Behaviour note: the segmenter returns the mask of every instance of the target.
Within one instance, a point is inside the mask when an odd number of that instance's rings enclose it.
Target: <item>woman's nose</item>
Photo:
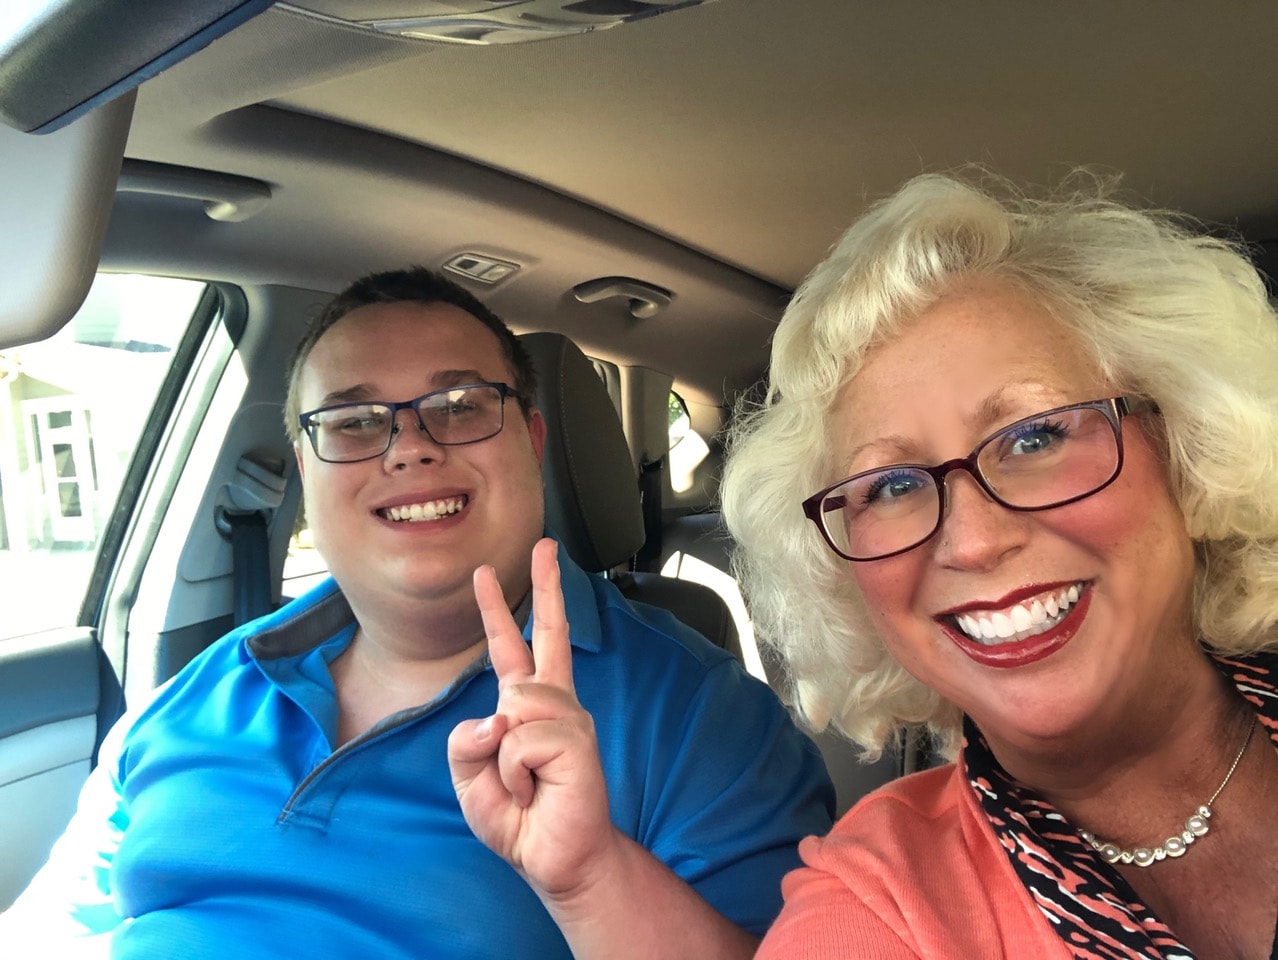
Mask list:
[[[946,476],[945,510],[938,533],[934,556],[943,565],[966,569],[990,569],[1023,545],[1027,526],[1026,514],[1008,509],[994,500],[967,470],[954,470]]]

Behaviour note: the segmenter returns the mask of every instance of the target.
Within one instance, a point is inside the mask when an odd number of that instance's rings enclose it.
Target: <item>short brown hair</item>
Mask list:
[[[355,281],[333,298],[313,321],[295,351],[288,367],[286,401],[284,409],[285,427],[290,440],[296,442],[300,436],[298,384],[302,367],[317,342],[338,321],[359,307],[376,304],[415,303],[426,305],[441,303],[453,305],[465,311],[493,332],[498,339],[504,357],[514,375],[514,392],[526,416],[532,408],[536,391],[536,375],[532,362],[522,344],[506,324],[470,292],[443,276],[422,266],[369,274]]]

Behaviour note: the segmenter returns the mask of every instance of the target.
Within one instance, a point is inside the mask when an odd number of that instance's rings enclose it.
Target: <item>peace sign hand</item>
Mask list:
[[[576,698],[572,677],[572,657],[554,540],[542,539],[532,553],[533,630],[531,651],[515,625],[492,566],[476,569],[474,587],[488,641],[491,661],[500,685],[496,712],[488,718],[461,722],[449,737],[448,756],[453,782],[465,819],[477,837],[516,868],[543,898],[567,899],[592,882],[591,872],[599,869],[620,839],[609,819],[608,800],[592,719]]]

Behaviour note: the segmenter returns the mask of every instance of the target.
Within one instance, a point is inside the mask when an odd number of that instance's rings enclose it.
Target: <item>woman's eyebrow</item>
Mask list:
[[[1020,380],[1002,385],[981,402],[969,422],[978,430],[991,430],[1045,410],[1072,402],[1068,391],[1061,386],[1037,380]]]
[[[1068,402],[1056,388],[1037,380],[1022,380],[1004,384],[979,402],[972,415],[965,419],[973,433],[977,434],[1011,422],[1023,416],[1032,416],[1036,411]],[[889,434],[866,441],[854,448],[844,462],[844,468],[851,470],[854,463],[867,452],[882,451],[884,466],[907,462],[926,462],[920,452],[918,441],[904,434]],[[862,469],[877,469],[877,467],[866,467]]]
[[[878,437],[861,444],[851,451],[843,465],[848,469],[863,455],[870,451],[882,450],[885,467],[894,463],[911,462],[918,460],[918,443],[905,435],[891,434],[882,437]],[[866,467],[862,469],[877,469],[874,467]]]

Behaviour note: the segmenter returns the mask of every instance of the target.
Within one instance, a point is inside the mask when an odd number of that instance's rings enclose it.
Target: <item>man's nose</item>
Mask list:
[[[383,458],[384,463],[389,470],[399,469],[411,463],[420,463],[443,460],[446,447],[437,443],[429,433],[417,412],[411,409],[398,410],[389,448]]]

